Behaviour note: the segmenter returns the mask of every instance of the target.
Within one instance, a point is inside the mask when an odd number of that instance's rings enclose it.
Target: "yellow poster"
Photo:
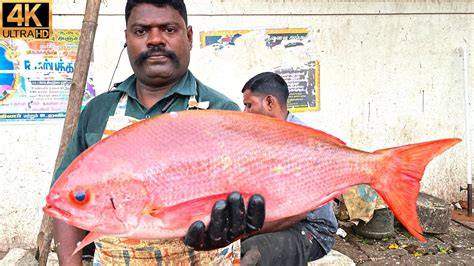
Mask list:
[[[243,30],[227,30],[200,32],[201,49],[205,51],[210,63],[218,63],[220,69],[233,70],[237,74],[252,73],[247,77],[243,77],[239,80],[246,80],[259,71],[270,71],[280,74],[288,84],[290,94],[287,105],[291,112],[320,111],[320,65],[314,54],[315,48],[315,42],[311,37],[310,30],[306,28],[281,28],[283,29]]]

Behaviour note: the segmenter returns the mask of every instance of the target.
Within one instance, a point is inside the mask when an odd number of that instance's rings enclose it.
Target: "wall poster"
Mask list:
[[[48,121],[61,121],[65,118],[70,86],[72,79],[79,41],[80,30],[54,30],[51,38],[47,40],[33,39],[29,40],[7,39],[0,39],[0,123],[7,122],[16,123]],[[84,96],[84,102],[96,95],[90,68]]]
[[[233,70],[233,75],[250,75],[240,80],[248,79],[257,72],[264,71],[272,71],[281,75],[289,86],[290,95],[287,103],[290,112],[320,111],[320,62],[315,57],[315,43],[310,30],[306,28],[281,28],[283,29],[243,30],[229,30],[200,32],[201,49],[206,53],[202,58],[207,58],[209,62],[219,64],[220,69]]]

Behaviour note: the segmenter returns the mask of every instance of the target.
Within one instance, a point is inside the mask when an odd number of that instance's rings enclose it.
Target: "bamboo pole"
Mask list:
[[[55,172],[64,156],[68,144],[78,121],[81,110],[83,96],[86,84],[93,47],[101,0],[87,0],[81,32],[73,77],[70,88],[69,97],[60,145],[55,164]],[[52,232],[52,218],[44,213],[39,233],[37,237],[37,257],[40,266],[46,265],[51,243],[53,237]]]

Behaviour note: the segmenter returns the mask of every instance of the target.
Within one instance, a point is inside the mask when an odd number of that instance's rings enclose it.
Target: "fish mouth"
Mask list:
[[[55,207],[49,204],[47,204],[44,208],[43,206],[43,211],[47,214],[55,218],[57,218],[65,220],[67,223],[70,219],[71,215],[72,214],[68,212]]]

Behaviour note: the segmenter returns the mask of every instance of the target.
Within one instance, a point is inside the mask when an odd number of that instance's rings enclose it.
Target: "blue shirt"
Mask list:
[[[330,202],[314,210],[307,213],[307,217],[305,221],[302,221],[306,229],[312,233],[314,237],[325,251],[328,253],[330,252],[335,242],[335,234],[337,230],[338,224],[333,210]],[[302,125],[306,125],[302,121],[291,113],[288,113],[287,121],[290,122]]]

